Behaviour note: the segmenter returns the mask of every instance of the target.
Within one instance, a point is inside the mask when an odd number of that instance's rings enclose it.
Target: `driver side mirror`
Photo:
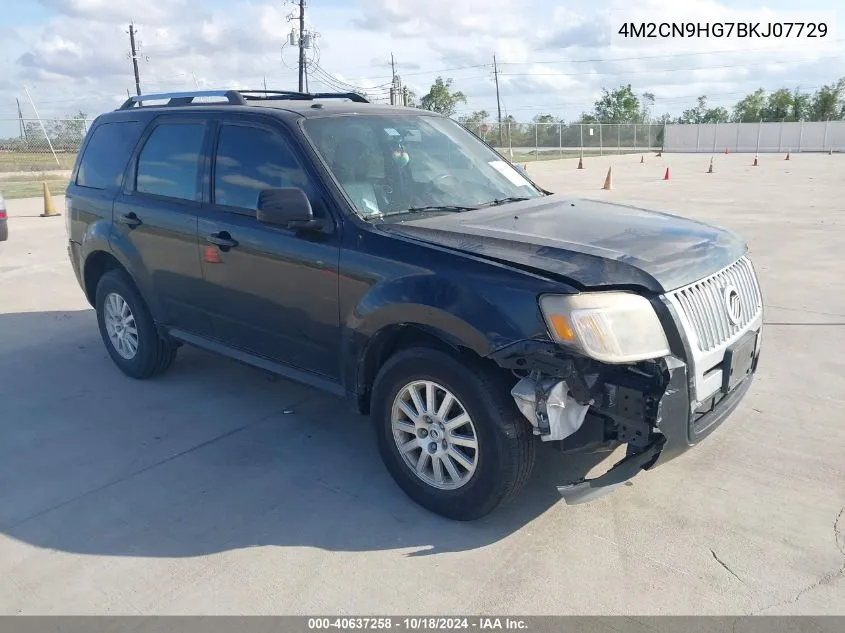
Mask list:
[[[258,221],[267,224],[276,225],[292,229],[322,228],[322,222],[314,218],[313,209],[305,193],[301,188],[293,187],[285,188],[274,188],[262,190],[259,195],[256,216]]]

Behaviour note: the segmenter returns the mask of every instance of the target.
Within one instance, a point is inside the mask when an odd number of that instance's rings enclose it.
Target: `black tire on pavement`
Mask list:
[[[95,302],[98,324],[103,341],[110,356],[116,365],[128,376],[138,379],[146,379],[162,373],[170,366],[175,358],[177,349],[175,345],[161,337],[146,305],[128,274],[123,269],[113,269],[103,275],[97,284]],[[129,359],[123,357],[117,350],[108,333],[105,314],[105,301],[110,294],[116,294],[126,302],[133,315],[138,338],[137,350],[134,356]]]
[[[381,457],[394,480],[411,499],[432,512],[454,520],[469,521],[483,517],[515,496],[527,481],[534,463],[536,445],[529,422],[518,411],[510,393],[509,377],[482,365],[429,347],[414,347],[395,353],[380,369],[373,386],[371,413]],[[430,380],[448,389],[460,402],[472,420],[478,443],[478,464],[468,483],[454,490],[441,490],[421,480],[405,462],[394,439],[391,423],[391,413],[395,399],[402,389],[415,380]]]

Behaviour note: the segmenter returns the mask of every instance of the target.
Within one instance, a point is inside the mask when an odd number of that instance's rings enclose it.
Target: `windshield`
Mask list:
[[[544,195],[510,164],[504,161],[484,143],[452,120],[438,116],[406,114],[327,117],[309,119],[304,124],[307,135],[353,203],[361,217],[375,220],[390,215],[429,211],[458,212],[487,205],[537,197]]]

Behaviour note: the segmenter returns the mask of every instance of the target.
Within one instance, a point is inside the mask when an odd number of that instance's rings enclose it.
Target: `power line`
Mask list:
[[[688,57],[704,56],[763,51],[775,51],[780,49],[771,47],[762,47],[747,49],[726,49],[714,51],[623,57],[607,57],[576,59],[567,59],[513,62],[498,60],[498,66],[510,66],[544,64],[573,63],[595,63],[660,59],[670,59]],[[402,74],[410,76],[417,74],[424,74],[490,66],[490,64],[474,64],[470,65],[463,65],[429,71],[422,71]],[[439,61],[446,62],[460,60],[478,60],[475,55],[441,57]],[[358,70],[372,68],[378,64],[368,64],[359,66],[339,68],[340,71]],[[845,38],[836,40],[830,40],[830,43],[845,42]],[[373,76],[377,79],[382,76]]]
[[[408,73],[403,73],[403,76],[409,76],[430,75],[458,70],[484,68],[491,68],[492,64],[482,64],[462,66],[425,71],[412,72]],[[390,79],[390,75],[385,75],[381,76],[373,76],[362,78],[368,80],[374,80],[386,78]]]
[[[819,61],[844,58],[845,56],[841,55],[827,57],[809,58],[779,62],[763,62],[756,64],[743,64],[686,68],[657,69],[638,71],[624,71],[614,72],[596,71],[572,73],[499,73],[503,76],[528,76],[532,77],[543,76],[556,76],[560,77],[567,76],[606,75],[612,76],[648,74],[674,72],[688,72],[702,70],[712,70],[734,68],[748,68],[772,65],[780,65],[808,61],[815,62]]]
[[[322,82],[332,86],[336,89],[341,86],[348,90],[367,92],[379,92],[388,94],[391,89],[391,83],[386,83],[368,87],[359,86],[345,81],[333,75],[320,66],[318,63],[314,62],[311,66],[315,73],[325,81]]]
[[[389,88],[375,88],[367,89],[350,84],[342,81],[333,76],[328,73],[318,65],[312,65],[311,68],[316,79],[336,90],[341,91],[369,91],[387,94]]]
[[[524,62],[499,62],[501,66],[510,65],[524,65],[545,64],[568,63],[595,63],[657,59],[672,59],[682,57],[690,57],[694,56],[739,53],[755,52],[760,51],[775,51],[781,49],[769,47],[762,47],[754,49],[738,49],[714,51],[684,53],[660,55],[655,55],[631,57],[609,58],[577,59],[568,59]],[[845,42],[845,39],[832,40],[831,43]]]

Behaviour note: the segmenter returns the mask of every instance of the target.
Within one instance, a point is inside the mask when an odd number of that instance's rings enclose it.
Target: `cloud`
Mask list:
[[[42,71],[56,75],[72,78],[89,78],[94,70],[97,76],[111,76],[125,71],[126,66],[118,56],[107,53],[119,46],[124,49],[124,35],[122,31],[111,26],[98,23],[87,24],[85,29],[76,29],[71,27],[75,20],[64,22],[57,22],[46,29],[36,41],[32,42],[30,49],[18,58],[18,64],[28,71]]]
[[[41,4],[64,15],[96,22],[109,22],[122,21],[126,22],[142,18],[148,21],[163,20],[171,16],[186,5],[184,0],[127,0],[38,0]]]
[[[453,35],[468,36],[477,34],[494,35],[518,35],[527,24],[523,16],[524,3],[515,0],[362,0],[363,17],[354,20],[355,26],[368,30],[385,31],[405,37],[418,37],[432,39]]]
[[[695,13],[699,21],[745,17],[762,18],[762,9],[740,11],[716,0],[692,0],[676,5],[660,0],[578,0],[552,7],[547,0],[355,0],[343,5],[310,2],[307,24],[321,35],[308,57],[336,79],[312,71],[308,85],[312,90],[344,89],[343,83],[369,89],[374,98],[387,99],[391,51],[403,82],[421,97],[437,75],[454,78],[454,87],[469,97],[461,111],[496,110],[491,58],[495,52],[500,65],[500,91],[505,109],[529,118],[543,111],[569,119],[590,108],[602,89],[630,83],[636,92],[656,93],[655,114],[690,107],[698,94],[712,94],[711,105],[729,105],[759,86],[770,89],[801,84],[806,91],[836,80],[845,49],[840,40],[789,46],[770,41],[721,41],[717,39],[622,41],[612,36],[617,28],[615,9],[624,8],[655,22]],[[44,116],[65,115],[80,109],[94,113],[116,107],[134,85],[126,28],[131,19],[138,27],[141,85],[144,92],[208,88],[261,87],[266,78],[269,89],[297,89],[296,50],[283,44],[292,25],[287,19],[293,8],[277,0],[238,0],[225,6],[221,0],[199,5],[185,0],[38,0],[56,14],[44,23],[26,26],[4,25],[0,45],[0,93],[9,98],[26,83]]]

